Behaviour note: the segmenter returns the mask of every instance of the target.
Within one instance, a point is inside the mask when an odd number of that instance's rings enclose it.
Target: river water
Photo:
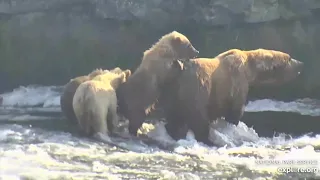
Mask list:
[[[141,133],[156,141],[165,145],[175,145],[169,150],[164,150],[153,145],[147,145],[139,141],[111,138],[112,142],[119,146],[113,146],[96,140],[78,136],[74,129],[67,127],[61,113],[59,100],[62,88],[57,86],[28,86],[19,88],[1,95],[4,99],[0,111],[0,179],[6,180],[27,179],[37,179],[41,180],[52,179],[160,179],[175,180],[220,179],[295,179],[320,176],[320,154],[317,150],[320,144],[320,134],[315,136],[305,135],[295,138],[288,138],[284,133],[271,138],[259,137],[253,128],[249,128],[242,121],[238,126],[230,125],[222,121],[211,129],[211,138],[221,145],[227,145],[220,147],[208,147],[196,141],[191,131],[186,139],[175,142],[167,136],[162,121],[154,124],[144,123]],[[266,99],[250,101],[246,107],[246,113],[267,111],[294,112],[307,116],[320,116],[320,107],[316,100],[308,99],[301,99],[291,102],[283,102]],[[297,170],[309,172],[284,172]]]

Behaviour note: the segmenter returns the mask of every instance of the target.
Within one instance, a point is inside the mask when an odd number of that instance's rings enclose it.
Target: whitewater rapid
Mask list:
[[[218,128],[211,128],[210,136],[216,143],[227,146],[219,147],[208,147],[196,141],[191,131],[186,139],[175,142],[166,133],[163,122],[159,122],[154,124],[144,123],[141,132],[147,136],[162,143],[175,145],[171,152],[162,150],[158,148],[133,141],[113,140],[126,149],[124,150],[90,139],[78,137],[70,133],[57,130],[49,131],[45,129],[25,126],[18,123],[25,121],[56,121],[61,123],[60,97],[63,87],[59,86],[31,86],[15,88],[12,92],[4,93],[0,95],[4,99],[0,107],[0,121],[11,121],[16,123],[9,124],[5,123],[0,125],[0,179],[17,179],[21,178],[42,179],[71,179],[195,179],[210,179],[220,177],[232,177],[252,179],[261,178],[282,178],[294,179],[300,177],[309,177],[319,175],[320,161],[320,154],[317,150],[320,146],[320,135],[312,136],[306,135],[296,138],[289,138],[284,134],[271,138],[259,137],[255,130],[240,122],[238,126],[231,125],[223,121],[219,122]],[[320,101],[312,99],[300,99],[290,102],[285,102],[268,99],[250,101],[245,108],[245,112],[260,112],[265,111],[292,112],[310,116],[320,116]],[[280,173],[279,167],[302,167],[310,173]],[[290,166],[285,164],[283,160],[295,160]],[[298,164],[299,159],[306,162]],[[269,158],[275,161],[267,163]]]
[[[53,111],[60,111],[60,95],[63,89],[63,86],[41,86],[31,85],[26,87],[22,86],[15,89],[11,92],[4,93],[0,95],[3,97],[3,103],[1,107],[6,107],[7,109],[14,108],[23,108],[27,111],[28,110]],[[320,116],[320,101],[313,99],[306,98],[304,99],[298,99],[294,101],[290,102],[276,101],[277,100],[265,99],[257,100],[248,102],[245,111],[250,112],[276,111],[281,112],[295,112],[304,115],[316,116]]]

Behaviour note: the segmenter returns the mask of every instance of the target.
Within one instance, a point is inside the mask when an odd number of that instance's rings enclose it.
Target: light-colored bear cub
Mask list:
[[[88,136],[92,136],[98,133],[108,135],[109,132],[113,132],[113,128],[118,124],[117,105],[117,98],[115,90],[117,89],[119,85],[125,82],[127,78],[131,75],[131,71],[127,69],[124,71],[119,73],[115,72],[107,71],[103,74],[97,76],[91,80],[83,83],[78,87],[74,96],[73,101],[73,108],[79,124],[80,129],[84,134]]]

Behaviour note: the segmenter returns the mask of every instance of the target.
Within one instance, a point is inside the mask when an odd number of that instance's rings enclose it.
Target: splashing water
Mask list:
[[[167,134],[163,122],[149,123],[143,123],[140,133],[168,147],[172,147],[171,151],[162,150],[156,147],[132,140],[126,140],[114,138],[107,139],[118,146],[114,146],[92,139],[85,138],[66,132],[62,132],[58,127],[54,129],[51,124],[43,127],[31,127],[17,124],[21,122],[34,120],[57,124],[64,122],[61,117],[59,100],[63,87],[50,86],[46,87],[40,86],[19,87],[11,92],[2,94],[3,103],[0,107],[0,121],[15,121],[16,124],[0,124],[0,179],[71,179],[195,179],[238,178],[248,179],[263,178],[278,179],[276,178],[292,179],[317,176],[320,164],[320,154],[317,150],[320,146],[320,135],[311,136],[307,135],[296,138],[288,138],[285,133],[272,138],[259,137],[253,128],[247,127],[245,123],[241,122],[237,126],[229,124],[223,120],[218,121],[210,128],[210,139],[223,147],[209,147],[195,140],[193,133],[189,131],[186,139],[175,141]],[[295,112],[303,115],[318,116],[320,112],[317,108],[320,104],[317,100],[307,99],[301,99],[291,102],[284,102],[264,99],[249,102],[246,108],[246,112],[274,111]],[[289,167],[298,167],[311,172],[307,173],[281,173],[281,166],[284,172]]]

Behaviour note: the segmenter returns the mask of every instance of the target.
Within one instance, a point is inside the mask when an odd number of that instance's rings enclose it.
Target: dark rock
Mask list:
[[[71,0],[19,0],[15,1],[7,0],[0,3],[0,79],[1,83],[0,91],[11,90],[19,85],[36,84],[48,85],[57,84],[65,84],[70,78],[89,73],[94,67],[111,68],[117,66],[133,69],[139,64],[143,51],[147,49],[164,34],[175,29],[187,35],[200,52],[200,56],[212,57],[231,48],[247,49],[266,48],[284,51],[305,63],[306,67],[305,76],[294,82],[280,87],[252,90],[252,94],[259,96],[284,96],[290,88],[290,98],[295,98],[299,96],[320,97],[320,84],[318,80],[320,64],[318,60],[320,43],[320,37],[318,33],[320,29],[320,2],[316,0],[208,0],[201,1],[191,0]]]
[[[208,25],[222,24],[229,24],[228,20],[224,23],[220,20],[225,20],[230,19],[230,14],[237,15],[242,15],[243,19],[238,21],[254,23],[276,20],[282,17],[287,19],[293,17],[299,17],[307,15],[311,15],[311,10],[320,8],[320,3],[316,0],[231,0],[208,0],[204,1],[188,0],[151,0],[149,1],[143,0],[71,0],[67,1],[63,0],[29,0],[25,1],[21,0],[15,1],[8,0],[1,3],[0,8],[0,13],[14,15],[19,14],[23,14],[35,12],[57,11],[61,10],[76,11],[82,8],[90,10],[85,12],[98,17],[119,20],[132,20],[137,19],[152,22],[158,19],[166,19],[167,23],[169,21],[182,20],[176,17],[182,17],[188,20],[194,19],[193,20],[205,23]],[[168,19],[165,17],[172,17]]]

